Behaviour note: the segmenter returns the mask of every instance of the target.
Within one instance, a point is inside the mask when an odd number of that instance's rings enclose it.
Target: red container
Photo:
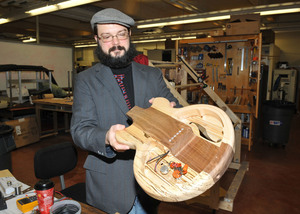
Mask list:
[[[53,204],[54,200],[54,184],[51,180],[47,179],[43,180],[41,180],[36,183],[34,187],[34,188],[36,191],[36,192],[38,203],[40,214],[48,214],[50,213],[50,209]]]

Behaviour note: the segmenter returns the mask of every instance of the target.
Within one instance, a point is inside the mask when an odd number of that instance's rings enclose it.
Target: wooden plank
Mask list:
[[[167,86],[170,90],[171,92],[174,96],[179,102],[182,106],[187,106],[190,104],[185,100],[187,99],[184,99],[176,89],[171,85],[169,81],[167,81],[164,77],[164,80]]]
[[[235,129],[235,151],[233,159],[233,162],[238,163],[240,163],[241,149],[241,124],[238,125],[240,126],[236,126]]]
[[[247,162],[242,162],[239,169],[236,174],[225,196],[223,200],[221,200],[219,204],[219,208],[224,210],[232,212],[233,210],[233,203],[235,198],[243,179],[246,172],[247,171],[249,170],[249,163]]]
[[[178,88],[183,88],[196,86],[200,86],[202,84],[200,83],[192,83],[192,84],[178,85],[175,86],[176,90]]]

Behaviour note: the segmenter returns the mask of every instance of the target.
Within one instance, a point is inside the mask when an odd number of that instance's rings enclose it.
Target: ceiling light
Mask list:
[[[29,37],[31,38],[22,40],[22,42],[27,43],[31,42],[35,42],[37,40],[35,38]]]
[[[165,39],[154,39],[150,40],[144,40],[136,41],[132,41],[132,43],[141,43],[156,42],[162,42],[167,40]]]
[[[80,0],[67,0],[69,1],[65,1],[57,4],[60,9],[70,8],[71,7],[78,6],[84,4],[95,2],[95,0],[84,0],[86,1]]]
[[[0,24],[3,24],[9,22],[9,19],[4,18],[0,18]]]
[[[282,14],[289,13],[293,13],[300,12],[300,8],[294,8],[290,9],[285,9],[275,10],[260,12],[260,14],[261,16],[268,15]]]
[[[219,20],[230,19],[230,15],[225,15],[225,16],[207,17],[191,19],[181,20],[172,21],[166,22],[156,23],[150,24],[138,25],[137,28],[142,28],[159,27],[173,25],[188,24],[201,22],[212,21]]]
[[[46,5],[48,6],[38,8],[28,11],[25,12],[28,13],[32,15],[39,15],[41,14],[53,12],[62,9],[64,9],[77,6],[84,4],[91,3],[89,2],[94,2],[94,0],[85,1],[79,0],[70,0],[59,3],[51,5]]]
[[[27,13],[33,16],[42,14],[52,12],[57,10],[58,9],[56,5],[49,5],[47,6],[38,8],[28,11],[24,12]]]
[[[196,39],[196,36],[193,36],[189,37],[183,37],[171,38],[171,40],[177,40],[190,39]]]
[[[79,48],[88,47],[93,47],[98,45],[96,44],[88,44],[84,45],[76,45],[75,48]]]
[[[4,24],[5,23],[14,21],[30,17],[30,16],[34,16],[52,12],[60,10],[78,6],[86,4],[88,4],[101,1],[102,0],[67,0],[69,1],[64,1],[57,4],[54,4],[41,7],[37,8],[27,11],[16,14],[15,14],[11,17],[8,18],[7,21],[3,19],[3,21],[0,17],[0,24]]]

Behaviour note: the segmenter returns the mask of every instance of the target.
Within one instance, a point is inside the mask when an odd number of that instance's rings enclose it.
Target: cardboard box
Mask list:
[[[15,143],[17,148],[34,143],[38,141],[39,141],[39,133],[35,115],[34,116],[26,117],[15,120],[5,121],[5,125],[6,124],[14,127],[13,135]]]
[[[260,15],[258,14],[248,14],[244,15],[232,15],[230,19],[229,23],[226,24],[226,35],[240,35],[255,34],[259,34],[260,32]]]

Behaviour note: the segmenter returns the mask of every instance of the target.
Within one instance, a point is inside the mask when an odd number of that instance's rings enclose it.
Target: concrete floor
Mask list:
[[[249,164],[249,171],[247,171],[234,201],[232,212],[221,210],[213,210],[206,206],[201,204],[186,205],[185,203],[161,203],[159,209],[159,213],[166,214],[174,214],[178,213],[193,214],[199,213],[206,214],[210,213],[223,214],[231,213],[236,214],[295,214],[300,213],[299,203],[300,197],[300,187],[299,183],[300,171],[300,142],[299,138],[300,122],[300,118],[299,114],[295,114],[293,118],[289,141],[285,148],[278,146],[272,146],[261,141],[255,142],[251,151],[248,151],[246,146],[242,145],[241,157],[241,161],[247,161]],[[30,185],[34,185],[37,181],[34,174],[33,163],[33,158],[35,153],[39,148],[56,143],[67,141],[71,141],[70,135],[65,133],[60,133],[59,135],[45,138],[38,142],[12,151],[12,172],[17,179]],[[67,186],[84,181],[85,177],[85,173],[83,166],[87,152],[78,149],[79,155],[79,159],[77,167],[71,172],[67,174],[65,178]],[[58,178],[52,179],[56,183],[57,191],[60,187]],[[226,181],[226,176],[231,173],[226,173],[222,179]]]

